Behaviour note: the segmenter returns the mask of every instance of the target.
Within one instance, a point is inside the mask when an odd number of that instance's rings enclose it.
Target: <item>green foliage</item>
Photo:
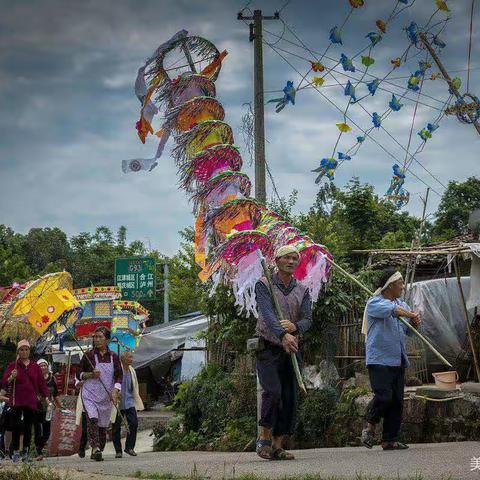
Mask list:
[[[468,232],[468,218],[470,213],[475,209],[480,208],[480,179],[476,177],[470,177],[464,182],[460,182],[450,181],[447,188],[442,197],[436,215],[436,223],[434,230],[436,237],[440,240],[451,238],[452,236],[464,234]]]
[[[154,430],[156,450],[200,450],[204,449],[228,451],[242,450],[255,438],[256,426],[256,419],[252,414],[255,410],[255,378],[236,371],[227,374],[220,366],[210,362],[195,378],[181,385],[175,400],[175,410],[177,414],[166,426],[160,424],[156,426]]]
[[[301,446],[306,448],[321,447],[325,446],[325,434],[333,421],[335,413],[335,408],[338,398],[337,391],[333,388],[329,388],[310,390],[307,395],[303,400],[298,410],[296,436],[297,441]]]
[[[2,466],[0,469],[0,480],[70,480],[70,472],[61,472],[49,466],[47,467],[40,467],[37,465],[29,463],[22,463],[17,466]]]

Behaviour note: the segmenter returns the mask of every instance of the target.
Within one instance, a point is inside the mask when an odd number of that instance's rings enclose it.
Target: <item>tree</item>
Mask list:
[[[10,285],[15,282],[23,283],[31,277],[32,272],[24,256],[24,245],[23,236],[19,234],[15,234],[12,229],[4,225],[0,225],[0,285]]]
[[[24,244],[25,258],[33,273],[39,275],[55,271],[69,270],[71,265],[71,249],[66,234],[57,227],[53,228],[45,227],[47,228],[32,228],[24,238]]]
[[[436,213],[436,222],[434,232],[438,239],[446,239],[458,235],[466,234],[468,231],[468,218],[470,213],[474,210],[480,207],[480,179],[475,177],[470,177],[464,182],[460,182],[450,181],[446,190],[443,195]]]

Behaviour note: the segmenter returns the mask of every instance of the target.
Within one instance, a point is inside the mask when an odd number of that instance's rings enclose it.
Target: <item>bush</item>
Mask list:
[[[338,396],[337,392],[334,388],[328,387],[322,389],[314,390],[310,390],[300,405],[298,412],[298,419],[296,433],[296,444],[303,448],[324,447],[326,442],[325,435],[334,418],[336,405],[338,400]]]
[[[155,450],[212,450],[233,451],[242,450],[255,438],[256,428],[256,418],[250,414],[255,411],[255,377],[243,371],[224,372],[220,366],[210,363],[192,380],[182,384],[175,399],[175,410],[177,414],[167,425],[159,424],[154,427],[155,443]]]

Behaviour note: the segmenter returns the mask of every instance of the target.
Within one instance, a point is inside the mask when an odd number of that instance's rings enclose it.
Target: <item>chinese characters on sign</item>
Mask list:
[[[81,427],[76,425],[76,416],[75,411],[77,396],[62,396],[60,399],[63,407],[69,409],[61,411],[57,409],[54,412],[52,420],[51,432],[48,451],[51,456],[65,456],[72,455],[78,452],[81,434]]]
[[[121,288],[122,299],[127,300],[154,299],[156,287],[155,268],[156,263],[154,258],[148,257],[131,257],[129,258],[117,258],[115,261],[115,285]]]

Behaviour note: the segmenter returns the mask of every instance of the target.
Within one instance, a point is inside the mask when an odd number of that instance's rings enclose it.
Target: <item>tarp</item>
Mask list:
[[[140,342],[139,348],[135,351],[133,363],[133,367],[137,369],[141,368],[155,361],[161,360],[164,357],[168,356],[172,351],[185,343],[188,338],[195,338],[198,333],[207,329],[208,325],[208,316],[200,315],[191,319],[182,320],[168,324],[143,335]]]
[[[466,337],[466,321],[460,293],[456,277],[455,278],[438,279],[416,282],[413,286],[410,304],[414,310],[419,311],[422,315],[422,322],[421,331],[438,349],[451,363],[462,350]],[[467,298],[470,291],[470,277],[462,277],[461,281],[464,294]],[[469,309],[470,322],[474,314],[473,309]],[[433,358],[431,352],[427,350],[427,359]]]

